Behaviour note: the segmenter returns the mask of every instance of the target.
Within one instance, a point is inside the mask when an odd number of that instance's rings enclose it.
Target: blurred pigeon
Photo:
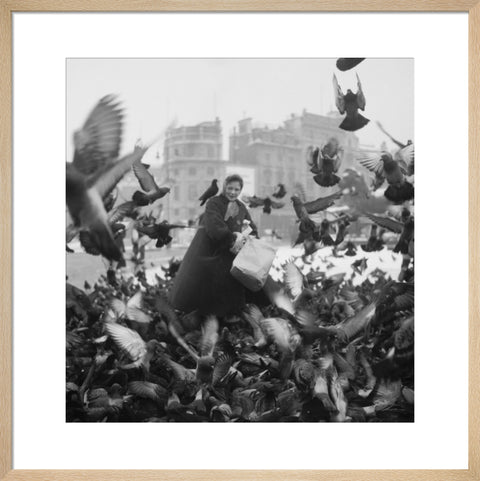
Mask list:
[[[109,195],[135,161],[142,158],[146,150],[137,148],[130,154],[117,161],[122,133],[122,112],[114,102],[114,97],[108,96],[101,99],[90,114],[81,130],[75,132],[74,137],[75,150],[73,162],[66,164],[66,196],[67,206],[75,226],[89,231],[95,244],[103,256],[110,260],[122,261],[123,257],[122,253],[115,240],[108,221],[107,213],[102,201]]]
[[[273,197],[280,199],[284,197],[285,196],[287,192],[285,188],[285,185],[281,183],[279,183],[276,187],[273,194],[272,193]]]

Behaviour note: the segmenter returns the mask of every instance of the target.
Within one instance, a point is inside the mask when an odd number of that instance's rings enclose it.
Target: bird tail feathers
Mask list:
[[[318,185],[319,185],[323,187],[330,187],[335,185],[339,183],[340,179],[340,177],[332,173],[330,174],[325,174],[321,173],[313,177],[315,181]]]
[[[370,120],[365,117],[358,112],[356,116],[352,117],[347,116],[339,126],[342,130],[351,131],[353,132],[362,128],[369,123]]]
[[[396,204],[400,204],[408,200],[412,200],[414,196],[414,188],[412,184],[406,181],[399,185],[390,185],[386,190],[384,194],[387,199]]]

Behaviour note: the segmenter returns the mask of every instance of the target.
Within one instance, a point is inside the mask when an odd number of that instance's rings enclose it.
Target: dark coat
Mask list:
[[[229,274],[235,256],[229,250],[235,242],[234,232],[238,232],[242,230],[244,220],[249,220],[253,230],[252,235],[257,235],[256,227],[253,223],[246,207],[241,201],[236,201],[239,207],[238,215],[225,221],[224,218],[229,200],[222,194],[208,200],[201,224],[192,241],[183,259],[170,293],[170,300],[174,308],[187,313],[196,310],[201,314],[213,314],[220,316],[236,312],[245,305],[245,288]]]

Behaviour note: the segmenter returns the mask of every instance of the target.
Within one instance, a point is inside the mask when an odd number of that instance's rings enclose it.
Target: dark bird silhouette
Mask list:
[[[151,173],[149,171],[146,164],[141,163],[139,160],[133,163],[133,171],[140,185],[144,192],[136,191],[133,195],[132,199],[138,206],[145,206],[163,197],[170,192],[170,188],[166,187],[159,187]]]
[[[338,111],[342,114],[346,113],[346,117],[338,127],[347,131],[355,131],[365,126],[370,121],[358,112],[358,109],[365,111],[366,100],[361,87],[360,79],[357,74],[357,92],[355,95],[349,88],[344,96],[343,93],[335,75],[333,78],[335,101]]]
[[[371,228],[370,235],[367,241],[367,243],[361,246],[362,250],[366,252],[372,252],[381,249],[378,249],[377,225],[373,224],[372,223]]]
[[[325,219],[321,222],[320,226],[319,241],[323,243],[323,245],[328,246],[334,245],[335,243],[331,236],[330,235],[330,222],[326,219]]]
[[[371,220],[381,227],[390,231],[398,234],[402,232],[403,228],[403,223],[407,220],[410,215],[406,216],[402,223],[390,217],[377,215],[368,213],[362,214]]]
[[[270,214],[272,208],[277,209],[284,207],[284,202],[279,202],[273,201],[268,197],[262,198],[255,196],[249,197],[245,196],[241,199],[246,203],[247,203],[250,208],[255,208],[263,205],[263,213]]]
[[[208,189],[197,199],[201,201],[200,205],[203,206],[209,198],[213,197],[214,196],[218,193],[219,189],[218,185],[217,184],[217,179],[213,179],[210,186],[209,185]]]
[[[136,215],[135,208],[136,208],[135,203],[131,201],[124,202],[126,203],[121,204],[107,214],[108,224],[113,234],[113,237],[119,248],[122,252],[124,251],[123,240],[126,230],[125,226],[121,222],[124,217],[131,217]],[[93,255],[101,255],[100,247],[96,245],[95,237],[87,229],[79,232],[79,240],[86,253]]]
[[[340,181],[340,177],[334,174],[340,169],[343,151],[339,146],[338,140],[332,136],[320,151],[318,148],[310,147],[307,150],[307,162],[311,167],[310,171],[315,174],[314,179],[317,184],[324,187],[329,187],[335,185]]]
[[[317,226],[313,220],[309,217],[304,205],[301,201],[299,197],[294,195],[291,198],[295,212],[299,220],[299,235],[294,245],[301,243],[306,239],[312,239],[317,231]]]
[[[395,247],[394,248],[394,252],[399,252],[403,254],[408,254],[411,250],[411,243],[413,243],[414,233],[414,217],[410,216],[406,221],[403,227],[403,229],[399,239]]]
[[[387,199],[396,204],[400,204],[408,200],[412,200],[414,196],[414,188],[412,184],[405,179],[406,167],[405,163],[394,160],[389,152],[382,152],[379,154],[360,158],[359,162],[365,167],[377,176],[385,177],[389,185],[384,194]]]
[[[122,133],[122,112],[114,102],[114,97],[106,96],[100,100],[88,117],[82,129],[74,133],[75,152],[73,162],[66,164],[66,196],[67,206],[75,226],[88,231],[101,254],[109,260],[121,261],[123,257],[121,251],[116,243],[108,221],[108,216],[104,206],[103,201],[112,191],[117,184],[131,167],[134,161],[142,158],[147,149],[137,148],[130,154],[116,161],[119,151]]]
[[[275,198],[279,199],[283,198],[286,194],[287,192],[284,185],[285,184],[279,183],[276,187],[273,194],[272,194]]]
[[[364,58],[338,58],[336,62],[336,67],[341,71],[347,71],[355,67],[364,60],[366,59]]]
[[[408,255],[410,244],[413,240],[414,228],[414,219],[408,209],[403,209],[401,213],[401,222],[386,216],[382,216],[366,213],[363,214],[381,227],[397,234],[401,234],[397,243],[394,249],[394,252],[400,252]]]
[[[342,191],[339,190],[335,193],[325,197],[321,197],[313,201],[307,202],[303,204],[308,214],[314,214],[334,205],[335,201],[342,197]]]
[[[347,230],[347,229],[350,224],[349,220],[346,218],[344,218],[340,220],[338,224],[338,228],[336,236],[334,243],[337,246],[343,242],[344,241]]]
[[[156,247],[162,247],[168,244],[172,241],[172,237],[169,234],[171,229],[176,228],[185,228],[188,226],[176,224],[169,224],[167,220],[165,220],[158,224],[142,225],[140,224],[136,226],[137,231],[142,234],[146,235],[152,239],[157,239]]]
[[[348,242],[347,242],[345,254],[347,256],[355,256],[357,252],[355,245],[350,241]]]

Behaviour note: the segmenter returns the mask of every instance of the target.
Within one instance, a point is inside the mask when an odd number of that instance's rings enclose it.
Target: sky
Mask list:
[[[405,143],[409,139],[414,139],[414,59],[380,59],[368,58],[350,71],[340,73],[335,65],[336,59],[218,59],[67,59],[67,103],[66,118],[67,162],[73,158],[73,133],[82,126],[91,110],[102,96],[115,93],[125,108],[125,117],[122,153],[130,151],[139,137],[145,144],[157,140],[151,149],[149,162],[156,162],[154,155],[158,149],[162,155],[162,134],[169,125],[195,125],[201,122],[214,120],[218,116],[222,122],[224,159],[228,159],[228,137],[239,120],[248,116],[256,123],[280,126],[292,114],[300,115],[305,108],[310,113],[323,114],[336,109],[332,79],[335,74],[344,93],[349,88],[356,93],[358,73],[366,100],[366,108],[362,114],[372,122],[356,132],[361,144],[377,147],[385,140],[390,149],[395,147],[378,128],[375,121],[380,121],[386,130],[397,139]]]

